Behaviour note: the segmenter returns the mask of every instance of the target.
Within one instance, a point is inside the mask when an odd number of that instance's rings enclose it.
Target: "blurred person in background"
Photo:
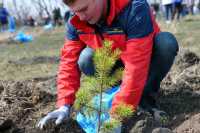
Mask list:
[[[187,4],[187,0],[182,0],[182,8],[181,15],[182,17],[186,16],[189,12]]]
[[[8,21],[9,32],[13,33],[14,31],[15,33],[16,27],[16,21],[14,17],[10,15],[8,19],[9,23]]]
[[[187,0],[187,6],[189,10],[189,13],[192,15],[194,15],[194,2],[196,1],[192,0]]]
[[[200,0],[199,0],[197,6],[200,13]]]
[[[164,7],[164,11],[165,19],[167,24],[171,23],[172,19],[173,7],[173,0],[162,0],[162,4]]]
[[[53,12],[53,17],[55,27],[57,24],[58,26],[62,25],[62,19],[61,12],[59,7],[58,7],[54,9]]]
[[[7,9],[3,7],[3,4],[0,4],[0,21],[1,31],[5,31],[7,28],[8,22],[8,18],[9,14],[7,10],[5,10]]]
[[[35,25],[35,19],[31,16],[29,16],[27,20],[27,24],[32,27],[36,26]]]
[[[51,23],[52,23],[52,21],[50,15],[45,15],[42,17],[43,23],[43,25],[47,25]]]
[[[200,12],[199,7],[200,5],[199,4],[200,0],[195,0],[194,5],[194,9],[193,7],[194,14],[198,14]]]
[[[154,17],[157,18],[158,16],[158,14],[160,10],[160,0],[147,0],[147,1],[149,4],[153,13]]]
[[[172,18],[173,17],[172,19],[174,20],[176,15],[176,20],[179,20],[180,18],[180,17],[182,10],[182,0],[174,0],[173,6],[174,6]]]

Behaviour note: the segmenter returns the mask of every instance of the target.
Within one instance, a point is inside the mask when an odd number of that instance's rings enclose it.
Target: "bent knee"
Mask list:
[[[154,42],[154,47],[157,52],[159,52],[159,54],[168,54],[177,55],[178,49],[179,49],[177,40],[176,39],[174,35],[169,32],[160,32],[160,33],[156,35]]]
[[[81,69],[83,65],[84,67],[84,64],[86,64],[90,63],[93,57],[94,51],[93,49],[86,47],[88,48],[83,49],[81,53],[80,54],[78,61],[78,64]]]
[[[84,48],[80,54],[78,61],[78,64],[80,71],[87,75],[93,75],[95,70],[94,69],[93,58],[94,50],[90,48],[85,48],[85,50]]]

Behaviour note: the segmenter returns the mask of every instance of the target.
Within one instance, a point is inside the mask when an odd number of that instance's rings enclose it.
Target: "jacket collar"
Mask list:
[[[110,0],[110,10],[109,14],[107,18],[107,24],[110,25],[111,25],[115,17],[127,6],[130,0]]]
[[[107,6],[110,6],[109,9],[110,10],[107,17],[106,21],[108,25],[111,25],[114,19],[128,4],[130,0],[110,0],[110,5]],[[73,16],[70,22],[71,22],[71,24],[79,30],[81,30],[87,32],[94,32],[94,29],[90,26],[89,25],[86,21],[81,21],[78,16],[74,15],[76,16]]]

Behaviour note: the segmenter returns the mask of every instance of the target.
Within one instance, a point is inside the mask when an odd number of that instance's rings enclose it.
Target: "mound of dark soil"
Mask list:
[[[177,58],[176,62],[171,71],[166,78],[162,84],[161,94],[159,98],[159,105],[170,114],[172,120],[170,124],[170,127],[175,131],[173,132],[182,133],[189,133],[191,132],[198,133],[200,129],[200,123],[199,121],[195,119],[191,119],[191,117],[198,116],[200,113],[200,58],[194,53],[187,50],[184,50]],[[184,124],[182,124],[189,119],[191,120],[189,122],[193,123],[197,123],[199,127],[188,124],[188,125]]]
[[[55,84],[50,81],[55,80],[55,77],[51,78],[53,79],[48,79],[44,81],[38,81],[39,79],[42,80],[41,78],[33,80],[29,80],[20,82],[10,81],[1,81],[0,83],[1,95],[0,103],[1,101],[0,110],[0,132],[3,133],[11,133],[9,132],[16,133],[30,133],[28,132],[35,133],[55,133],[78,132],[76,133],[82,132],[80,128],[78,126],[75,121],[71,120],[68,122],[58,127],[55,127],[55,125],[50,123],[46,129],[47,130],[40,130],[36,128],[35,127],[35,126],[40,118],[42,117],[50,111],[55,109],[55,94],[51,93],[49,93],[51,89],[52,89],[50,84]],[[47,85],[46,87],[47,83],[49,83],[48,86]]]
[[[180,51],[178,57],[177,55],[176,63],[176,67],[178,67],[182,70],[184,70],[184,69],[193,65],[198,64],[200,63],[200,59],[195,53],[188,50],[183,49],[183,50]]]

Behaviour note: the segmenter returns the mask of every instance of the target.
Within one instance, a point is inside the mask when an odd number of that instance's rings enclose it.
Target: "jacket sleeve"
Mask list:
[[[126,48],[122,51],[121,56],[121,58],[125,66],[124,72],[123,75],[122,83],[120,87],[120,90],[115,96],[112,103],[112,107],[111,112],[115,110],[115,109],[119,104],[124,103],[131,106],[134,109],[136,109],[140,101],[141,96],[145,85],[148,73],[149,66],[151,58],[152,49],[153,43],[153,38],[155,33],[154,30],[153,22],[151,16],[150,10],[147,4],[143,3],[142,2],[142,1],[135,0],[135,3],[133,3],[131,8],[129,12],[129,17],[127,21],[127,26],[126,31],[128,38],[126,44]]]
[[[80,85],[80,73],[77,62],[81,51],[84,47],[84,44],[80,41],[79,40],[75,30],[72,26],[72,25],[68,23],[67,25],[66,40],[64,45],[62,49],[61,50],[61,55],[58,73],[57,82],[57,107],[64,106],[62,105],[69,104],[73,104],[73,103],[75,99],[75,94],[78,89]]]

